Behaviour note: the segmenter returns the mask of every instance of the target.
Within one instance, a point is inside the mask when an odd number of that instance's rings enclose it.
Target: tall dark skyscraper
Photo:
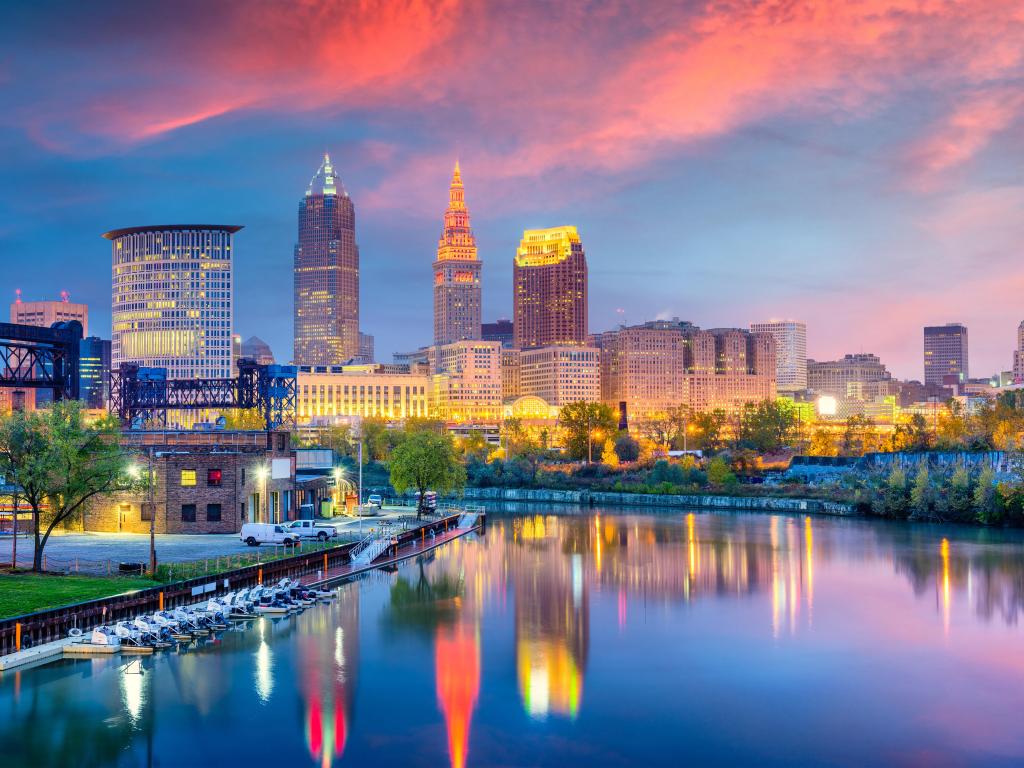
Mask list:
[[[525,231],[514,261],[513,276],[514,337],[516,348],[524,349],[554,345],[586,345],[588,334],[588,320],[587,265],[581,241],[575,226],[562,226],[546,229]]]
[[[477,256],[477,249],[464,196],[464,189],[458,162],[456,162],[450,187],[449,205],[444,215],[444,228],[438,244],[437,257],[433,265],[434,281],[434,344],[446,344],[467,339],[479,339],[481,332],[481,263]]]
[[[90,409],[101,409],[106,407],[109,398],[111,359],[111,341],[95,337],[86,337],[79,342],[79,384],[80,398]]]
[[[353,204],[331,163],[329,155],[325,153],[323,161],[299,205],[298,218],[298,240],[294,254],[294,362],[299,365],[324,365],[341,364],[359,354],[359,253],[355,237],[355,213]]]
[[[940,326],[925,326],[924,331],[924,383],[943,385],[950,376],[954,382],[964,382],[968,377],[968,332],[966,326],[958,323],[950,323]]]

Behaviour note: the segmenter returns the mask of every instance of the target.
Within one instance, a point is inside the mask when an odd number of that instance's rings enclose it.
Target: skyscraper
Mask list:
[[[434,344],[447,344],[466,339],[480,339],[481,327],[481,262],[477,256],[477,249],[464,196],[464,189],[458,161],[456,162],[450,187],[448,207],[444,214],[444,227],[438,243],[437,258],[433,264],[434,286]]]
[[[582,244],[575,226],[562,226],[553,228],[525,231],[514,261],[513,291],[515,347],[522,349],[555,345],[586,345],[588,335],[587,300],[587,265]]]
[[[968,332],[966,326],[958,323],[948,323],[941,326],[924,326],[924,384],[946,384],[946,377],[954,377],[955,382],[963,382],[969,377],[968,366]]]
[[[10,322],[19,324],[50,328],[54,323],[76,320],[82,324],[84,336],[88,336],[88,308],[87,304],[70,302],[68,292],[62,292],[60,300],[22,301],[20,289],[17,292],[16,301],[10,305]]]
[[[343,363],[359,354],[359,253],[355,238],[355,213],[353,204],[331,163],[329,155],[325,154],[321,165],[312,179],[298,210],[298,241],[294,253],[294,362],[299,365],[334,365]]]
[[[104,233],[104,237],[112,242],[113,277],[112,294],[112,366],[116,369],[124,362],[134,362],[144,366],[167,368],[170,379],[232,377],[233,270],[233,235],[242,227],[231,225],[190,225],[186,224],[124,228]]]
[[[770,320],[766,322],[749,324],[751,332],[771,334],[776,344],[776,376],[777,390],[781,392],[795,392],[807,389],[806,324],[800,321],[786,320]]]
[[[95,337],[86,337],[81,340],[79,346],[79,396],[88,409],[104,409],[109,399],[111,359],[111,341]]]

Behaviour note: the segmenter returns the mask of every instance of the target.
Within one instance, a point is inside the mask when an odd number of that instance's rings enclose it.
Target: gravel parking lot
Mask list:
[[[45,550],[48,569],[77,571],[84,573],[107,573],[108,567],[114,571],[120,562],[149,563],[149,534],[105,533],[54,533],[48,541]],[[252,553],[253,549],[242,543],[236,534],[161,534],[156,537],[157,556],[160,563],[188,561],[242,553]],[[362,527],[364,533],[385,520],[396,521],[410,512],[409,508],[398,508],[390,510],[385,509],[382,515],[363,518]],[[358,538],[359,524],[355,518],[341,518],[329,521],[339,529],[339,536],[344,539]],[[32,538],[24,536],[18,536],[18,565],[30,567],[32,555]],[[11,535],[0,536],[0,563],[11,561]],[[274,548],[263,546],[268,552]]]

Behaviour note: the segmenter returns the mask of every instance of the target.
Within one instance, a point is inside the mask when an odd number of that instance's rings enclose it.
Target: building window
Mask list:
[[[145,522],[153,520],[153,509],[154,505],[147,503],[142,503],[140,509],[140,517],[141,521]]]
[[[196,522],[196,504],[184,504],[181,508],[181,516],[182,522]]]
[[[219,469],[207,469],[207,482],[208,486],[220,487],[222,483],[222,470],[218,468]]]
[[[189,486],[196,486],[196,470],[192,469],[182,469],[181,474],[180,483],[182,487]]]
[[[208,522],[221,522],[221,504],[207,504],[206,518]]]

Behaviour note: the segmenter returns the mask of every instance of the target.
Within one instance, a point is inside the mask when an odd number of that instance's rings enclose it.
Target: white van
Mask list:
[[[247,523],[242,526],[239,536],[240,540],[250,546],[257,546],[261,543],[290,545],[297,542],[299,537],[295,534],[288,531],[280,524],[257,523]]]

